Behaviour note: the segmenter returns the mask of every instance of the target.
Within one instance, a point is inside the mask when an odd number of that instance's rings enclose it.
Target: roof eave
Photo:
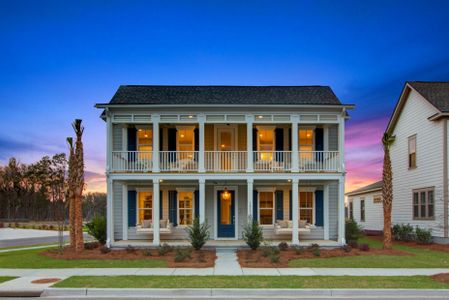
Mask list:
[[[95,108],[101,109],[112,108],[151,108],[174,107],[218,107],[255,107],[253,106],[262,107],[283,107],[287,108],[292,107],[320,107],[335,108],[354,109],[356,105],[352,104],[291,104],[266,104],[262,105],[254,104],[196,104],[120,104],[100,103],[95,104]]]
[[[377,188],[363,191],[355,191],[346,193],[345,196],[354,196],[364,194],[370,193],[378,191],[381,191],[382,189],[382,187],[379,187],[381,188]]]

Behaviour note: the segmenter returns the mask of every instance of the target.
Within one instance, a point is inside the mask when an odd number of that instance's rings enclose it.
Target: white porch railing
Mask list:
[[[133,172],[148,172],[152,170],[152,158],[153,156],[152,151],[112,151],[112,171]]]
[[[254,151],[253,157],[254,161],[254,170],[260,172],[260,171],[265,172],[286,172],[291,170],[292,166],[291,155],[291,151]]]
[[[205,168],[207,172],[242,172],[246,171],[247,165],[247,151],[205,151]]]
[[[160,170],[163,172],[190,172],[198,170],[198,151],[160,151]]]
[[[340,157],[339,151],[299,151],[299,171],[306,172],[338,172],[341,170],[342,164]]]

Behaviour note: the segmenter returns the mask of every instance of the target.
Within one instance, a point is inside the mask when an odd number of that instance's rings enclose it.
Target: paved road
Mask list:
[[[28,229],[25,229],[0,228],[0,248],[9,247],[13,247],[30,246],[38,244],[49,243],[58,243],[58,231]],[[69,237],[69,233],[64,231],[64,240],[68,241]],[[89,235],[85,233],[84,235],[85,239],[89,237]]]
[[[394,296],[390,297],[380,296],[372,296],[346,297],[348,296],[340,297],[285,297],[284,298],[278,297],[274,297],[268,298],[261,296],[255,297],[247,297],[243,298],[243,299],[248,300],[262,300],[285,299],[317,300],[334,300],[338,299],[353,300],[379,299],[386,300],[411,299],[416,300],[426,300],[433,299],[437,300],[441,299],[445,299],[447,300],[447,296],[436,297],[432,296],[430,299],[428,296],[414,297],[408,297]],[[167,298],[157,297],[152,298],[146,297],[109,297],[108,295],[107,299],[127,300],[156,299],[184,300],[211,299],[217,300],[234,299],[242,299],[242,297],[229,297],[225,298],[221,297],[205,297],[201,298],[197,297],[165,297]],[[70,296],[69,298],[67,297],[37,297],[39,298],[29,297],[23,299],[44,299],[67,300],[67,299],[74,300],[88,300],[99,299],[104,300],[106,297],[74,297]],[[1,298],[4,299],[16,300],[19,298],[15,297],[13,298]]]

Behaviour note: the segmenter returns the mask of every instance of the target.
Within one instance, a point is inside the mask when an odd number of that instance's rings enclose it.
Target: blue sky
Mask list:
[[[342,102],[357,104],[347,128],[348,187],[356,187],[380,177],[382,155],[379,139],[405,80],[449,80],[449,1],[153,1],[0,1],[0,102],[0,163],[5,163],[12,155],[24,162],[33,162],[43,155],[66,151],[65,137],[73,134],[70,124],[74,118],[82,118],[85,123],[86,166],[89,172],[88,189],[102,189],[105,153],[105,127],[93,105],[98,102],[107,102],[120,84],[205,84],[266,85],[330,85]]]

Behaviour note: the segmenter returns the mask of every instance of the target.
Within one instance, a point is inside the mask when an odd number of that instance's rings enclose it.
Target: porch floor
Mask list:
[[[205,248],[236,248],[247,247],[245,241],[241,240],[210,240],[206,242]],[[125,248],[129,245],[136,248],[145,247],[152,247],[153,245],[152,240],[121,240],[113,243],[112,246],[118,248]],[[299,246],[309,246],[313,244],[317,244],[322,247],[339,247],[340,245],[337,241],[331,240],[303,240],[299,242]],[[166,243],[172,246],[190,246],[190,240],[161,240],[161,244]],[[281,242],[287,242],[287,244],[291,245],[291,241],[283,240],[269,240],[270,244],[275,245],[279,244]]]

